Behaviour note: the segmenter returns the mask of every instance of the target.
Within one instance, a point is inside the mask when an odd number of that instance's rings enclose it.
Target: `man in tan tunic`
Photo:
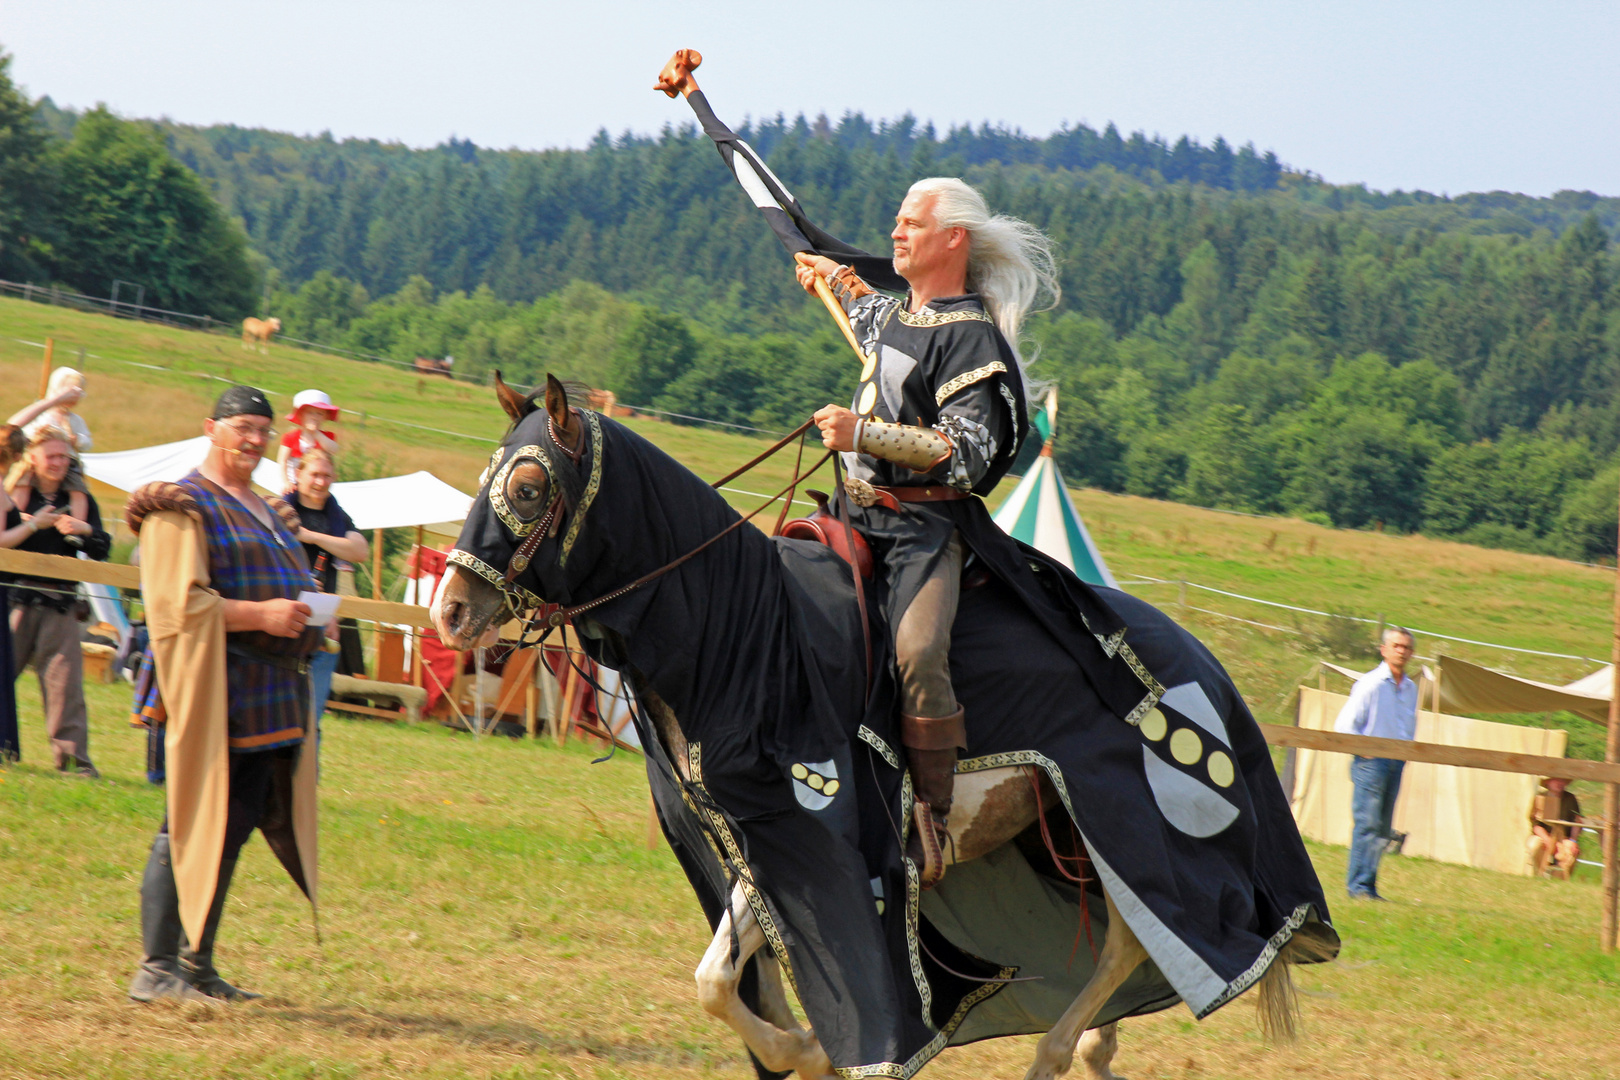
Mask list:
[[[311,588],[310,569],[296,537],[298,515],[279,498],[262,499],[251,490],[251,473],[274,438],[272,411],[262,391],[238,385],[224,392],[204,427],[212,445],[203,464],[178,483],[149,484],[132,495],[126,515],[142,544],[142,587],[158,680],[167,706],[167,817],[153,845],[140,889],[144,958],[128,992],[138,1002],[167,998],[233,1001],[255,996],[222,980],[213,966],[213,943],[238,852],[256,827],[313,905],[316,889],[314,754],[301,753],[312,714],[307,662],[323,631],[307,624],[310,609],[296,595]]]

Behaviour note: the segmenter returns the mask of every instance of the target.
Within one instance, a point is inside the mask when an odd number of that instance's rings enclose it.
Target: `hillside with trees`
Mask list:
[[[1058,383],[1064,401],[1056,453],[1072,482],[1225,508],[1294,514],[1345,526],[1427,531],[1489,544],[1588,558],[1613,556],[1620,442],[1620,199],[1575,191],[1540,199],[1502,192],[1447,197],[1331,184],[1255,149],[1071,126],[1043,138],[986,126],[941,132],[910,117],[880,123],[856,116],[757,120],[742,130],[820,223],[850,240],[880,250],[904,188],[920,175],[960,174],[981,187],[994,207],[1046,228],[1063,251],[1061,300],[1031,323],[1024,346],[1035,378]],[[154,125],[170,155],[204,183],[273,268],[272,307],[292,336],[400,359],[451,354],[474,377],[496,368],[525,383],[549,369],[612,388],[634,404],[776,430],[850,391],[853,369],[824,314],[798,292],[779,246],[704,139],[672,105],[672,125],[656,136],[601,134],[584,150],[492,151],[455,138],[433,149],[216,126]],[[89,120],[39,101],[40,128],[76,143]]]

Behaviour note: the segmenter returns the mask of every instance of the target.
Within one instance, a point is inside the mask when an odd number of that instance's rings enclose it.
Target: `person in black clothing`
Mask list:
[[[297,460],[297,486],[283,497],[298,513],[302,525],[296,537],[303,544],[315,586],[321,592],[337,592],[337,561],[362,562],[369,556],[369,544],[330,492],[335,473],[333,458],[322,448],[311,448]],[[314,687],[317,720],[323,713],[340,653],[322,649],[311,657],[310,666]]]
[[[31,661],[37,672],[56,767],[61,771],[98,779],[88,751],[88,722],[83,690],[83,662],[76,606],[76,582],[19,575],[12,583],[13,593],[9,624],[12,638],[13,678]],[[98,504],[90,497],[86,521],[67,513],[68,493],[62,484],[73,461],[72,445],[60,431],[45,428],[29,442],[28,457],[36,482],[25,507],[10,506],[1,545],[20,528],[28,534],[10,546],[38,553],[72,557],[82,552],[91,559],[107,560],[112,537],[103,529]]]

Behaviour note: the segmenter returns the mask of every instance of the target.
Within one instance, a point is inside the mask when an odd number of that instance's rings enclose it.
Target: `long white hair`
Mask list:
[[[1049,307],[1056,304],[1061,294],[1052,240],[1030,223],[1005,215],[992,215],[980,193],[957,177],[931,177],[914,182],[907,194],[935,195],[934,210],[938,224],[943,227],[964,226],[970,237],[966,287],[982,297],[987,312],[1018,356],[1021,369],[1025,364],[1018,340],[1024,319],[1044,291],[1050,298]]]

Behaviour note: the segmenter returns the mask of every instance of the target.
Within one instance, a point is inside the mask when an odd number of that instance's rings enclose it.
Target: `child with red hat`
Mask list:
[[[296,485],[299,460],[307,449],[318,447],[333,455],[337,451],[336,434],[321,429],[323,422],[337,422],[339,410],[323,390],[307,389],[294,395],[292,411],[285,418],[296,426],[282,437],[276,463],[283,474],[288,491]]]

